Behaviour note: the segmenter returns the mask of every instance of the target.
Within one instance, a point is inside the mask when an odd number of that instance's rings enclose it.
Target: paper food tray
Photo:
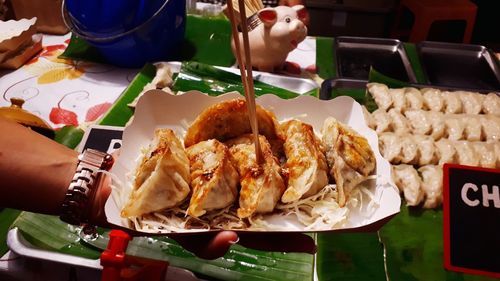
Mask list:
[[[352,230],[374,224],[390,217],[399,212],[400,208],[400,198],[399,193],[391,179],[391,169],[389,164],[380,154],[378,147],[378,139],[376,133],[366,126],[361,106],[349,97],[339,97],[333,100],[325,101],[309,96],[302,96],[289,100],[285,100],[273,95],[264,95],[256,99],[258,104],[273,112],[279,121],[291,118],[295,118],[312,125],[316,133],[320,131],[324,121],[327,117],[332,116],[341,122],[350,126],[367,139],[376,157],[376,179],[371,181],[370,191],[375,195],[377,206],[374,212],[368,217],[355,208],[351,208],[347,223],[340,228],[324,229],[322,231]],[[134,119],[124,132],[120,155],[114,165],[112,172],[123,184],[130,184],[131,180],[130,175],[134,174],[141,149],[147,147],[153,138],[155,128],[170,128],[180,137],[184,137],[185,127],[185,121],[189,124],[206,108],[213,104],[228,100],[243,97],[235,92],[215,97],[209,96],[197,91],[191,91],[181,95],[167,95],[158,90],[152,90],[145,93],[138,103],[135,113]],[[128,221],[120,216],[120,212],[125,202],[117,202],[118,192],[115,188],[106,203],[105,210],[107,218],[110,223],[130,229]],[[271,222],[287,226],[287,231],[306,232],[305,227],[299,223],[295,216],[280,217],[280,222],[275,221],[272,215],[268,218]],[[159,234],[171,233],[166,231],[159,231]]]

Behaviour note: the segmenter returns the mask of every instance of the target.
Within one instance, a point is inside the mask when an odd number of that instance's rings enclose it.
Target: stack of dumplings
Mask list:
[[[435,208],[440,206],[442,202],[442,164],[451,163],[488,168],[500,168],[500,96],[496,93],[483,94],[471,92],[459,91],[451,92],[428,88],[419,90],[414,88],[389,89],[386,85],[377,83],[370,83],[366,86],[379,108],[371,114],[364,114],[369,127],[376,131],[379,137],[379,146],[381,153],[393,166],[393,179],[405,198],[408,205],[413,206],[421,205],[425,208]]]
[[[159,212],[171,210],[177,212],[173,216],[189,217],[198,222],[202,221],[203,216],[217,214],[208,218],[208,224],[212,227],[211,220],[224,219],[234,219],[240,222],[246,218],[250,224],[253,215],[273,212],[280,201],[284,204],[294,203],[317,194],[329,184],[331,178],[337,185],[337,203],[339,207],[344,207],[355,187],[365,180],[375,171],[376,161],[374,154],[366,139],[350,128],[331,117],[326,119],[322,132],[322,140],[316,136],[312,126],[301,121],[294,119],[279,123],[273,113],[257,105],[257,113],[259,134],[258,139],[262,153],[261,163],[257,163],[254,142],[245,101],[240,99],[234,99],[215,104],[204,110],[189,127],[184,138],[184,145],[171,129],[156,129],[156,139],[143,156],[137,171],[131,194],[121,213],[122,217],[132,219],[144,216],[153,216],[165,218],[168,214]],[[234,208],[234,212],[228,212],[229,208]]]

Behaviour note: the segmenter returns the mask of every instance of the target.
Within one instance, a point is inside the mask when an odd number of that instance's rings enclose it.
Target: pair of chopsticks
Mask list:
[[[242,57],[241,47],[239,37],[236,19],[234,13],[232,0],[227,1],[229,19],[232,27],[232,34],[235,45],[237,62],[240,68],[240,74],[244,88],[244,92],[252,130],[254,139],[256,158],[256,163],[261,163],[262,155],[259,139],[258,125],[256,111],[255,95],[254,88],[251,59],[249,45],[247,20],[246,15],[245,0],[238,0],[240,20],[240,25],[242,32],[244,60]]]

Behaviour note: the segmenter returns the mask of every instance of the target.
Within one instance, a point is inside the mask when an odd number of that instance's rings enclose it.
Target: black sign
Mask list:
[[[80,145],[80,152],[87,148],[90,148],[109,153],[113,153],[113,152],[121,147],[122,136],[124,127],[103,126],[95,125],[87,129]]]
[[[445,268],[449,270],[500,278],[500,170],[445,164],[444,169],[443,211],[444,219],[444,258]]]

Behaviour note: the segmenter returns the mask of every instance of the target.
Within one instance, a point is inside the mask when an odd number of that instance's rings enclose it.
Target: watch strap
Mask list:
[[[86,149],[83,153],[79,155],[77,167],[75,173],[66,193],[63,203],[62,203],[60,219],[70,224],[77,225],[88,222],[88,215],[90,212],[90,204],[94,198],[101,175],[100,170],[104,170],[108,171],[113,165],[113,157],[109,154],[93,149]]]

